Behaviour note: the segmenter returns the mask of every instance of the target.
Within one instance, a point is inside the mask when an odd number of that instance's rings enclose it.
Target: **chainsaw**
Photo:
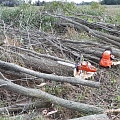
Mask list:
[[[68,66],[73,68],[73,73],[74,77],[79,77],[81,79],[86,79],[90,78],[95,75],[95,74],[97,70],[97,69],[88,62],[86,61],[82,61],[80,58],[79,62],[75,63],[75,64],[62,61],[57,61],[58,63],[63,65]]]

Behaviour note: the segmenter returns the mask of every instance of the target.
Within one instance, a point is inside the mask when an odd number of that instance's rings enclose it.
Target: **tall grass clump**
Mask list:
[[[91,2],[91,4],[89,5],[81,5],[80,4],[79,9],[81,13],[89,15],[102,16],[103,12],[105,11],[105,7],[100,4],[97,2]]]
[[[43,13],[50,12],[59,14],[61,13],[65,14],[69,12],[66,11],[72,11],[70,10],[76,9],[76,7],[74,3],[62,2],[56,1],[51,2],[46,4],[43,4],[43,6],[33,6],[29,4],[23,4],[17,7],[10,8],[8,7],[1,7],[0,10],[1,19],[3,20],[5,24],[11,25],[16,27],[20,27],[22,29],[28,29],[26,30],[33,29],[39,29],[45,31],[51,31],[54,27],[54,23],[57,22],[57,18],[52,17]]]
[[[1,18],[4,22],[5,23],[9,25],[16,26],[14,27],[19,27],[23,29],[39,29],[46,30],[50,29],[50,27],[54,24],[52,23],[56,20],[54,18],[43,14],[40,14],[45,10],[41,10],[45,8],[43,7],[39,8],[39,9],[35,6],[33,6],[29,4],[22,4],[21,6],[12,8],[6,7],[1,8]]]
[[[69,14],[70,11],[73,11],[77,9],[77,5],[76,7],[75,3],[71,2],[70,3],[68,2],[54,1],[52,2],[48,3],[50,4],[45,4],[45,9],[50,12],[57,14],[63,14],[61,15]]]
[[[120,8],[118,8],[118,10],[115,16],[115,20],[118,26],[119,24],[120,26]]]
[[[3,7],[1,15],[1,19],[7,24],[12,25],[17,27],[21,27],[25,28],[25,26],[34,27],[35,25],[35,23],[34,22],[39,20],[39,18],[36,13],[36,10],[33,8],[34,7],[28,4],[22,4],[21,6],[17,7],[10,8],[8,7]]]

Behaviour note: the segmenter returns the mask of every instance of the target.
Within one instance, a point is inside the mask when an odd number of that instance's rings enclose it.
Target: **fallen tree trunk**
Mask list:
[[[27,88],[13,83],[10,81],[4,78],[4,80],[2,79],[0,79],[0,86],[3,87],[8,90],[18,93],[22,95],[29,96],[33,97],[42,98],[48,101],[48,102],[52,102],[53,103],[64,107],[70,109],[78,111],[81,111],[87,113],[103,113],[104,111],[103,109],[95,106],[82,103],[72,101],[63,99],[49,94],[38,89]]]
[[[80,31],[81,29],[81,28],[90,34],[98,38],[100,38],[100,39],[105,41],[108,42],[112,43],[112,44],[117,46],[120,47],[120,43],[115,41],[111,39],[109,38],[111,37],[107,37],[107,33],[105,36],[101,36],[100,32],[90,29],[89,27],[79,23],[73,20],[66,17],[61,16],[57,16],[56,14],[56,16],[49,14],[48,15],[55,17],[60,18],[69,22],[73,24],[74,24],[75,28],[79,29]],[[108,36],[109,36],[109,35],[108,34]]]
[[[59,76],[51,74],[47,74],[34,71],[23,67],[19,66],[15,64],[2,61],[0,61],[0,68],[2,69],[6,69],[13,70],[18,72],[22,72],[33,76],[42,78],[55,81],[60,82],[66,82],[74,84],[79,84],[91,87],[99,88],[100,84],[99,82],[95,82],[90,80],[84,80],[74,77],[69,77]]]
[[[25,55],[23,56],[27,59],[23,59],[25,66],[30,67],[28,68],[33,68],[35,70],[40,71],[44,73],[54,74],[58,75],[67,76],[73,76],[73,68],[72,68],[68,66],[64,66],[57,63],[58,62],[50,59],[47,59],[43,57],[39,58],[37,58],[34,56],[32,56],[34,57]]]
[[[91,28],[91,29],[95,29],[104,30],[108,32],[113,34],[120,35],[120,34],[119,30],[115,29],[115,26],[111,24],[100,22],[95,22],[97,23],[91,22],[87,22],[89,21],[76,17],[68,17],[79,23]],[[114,29],[113,30],[113,28],[114,28]]]
[[[51,74],[49,73],[53,74],[51,73],[58,75],[68,76],[72,76],[73,74],[73,68],[72,68],[68,66],[64,66],[57,63],[57,60],[68,61],[57,57],[52,56],[43,54],[40,54],[36,52],[31,51],[26,49],[21,48],[17,47],[19,48],[12,46],[14,47],[9,47],[12,49],[10,50],[5,50],[6,52],[10,54],[10,56],[12,56],[11,58],[15,59],[17,55],[18,59],[19,57],[18,62],[24,66],[26,66],[38,71],[40,71],[44,73],[48,73]],[[4,49],[5,48],[0,48],[0,49]],[[15,52],[15,51],[19,51],[20,52]],[[10,61],[12,60],[9,60],[9,57],[8,60]],[[6,57],[5,60],[7,57],[6,55]]]
[[[68,120],[110,120],[106,114],[94,114],[96,115],[91,115],[78,118],[70,119]]]
[[[105,46],[104,44],[102,45],[98,43],[90,42],[75,42],[68,40],[68,43],[67,40],[63,41],[60,41],[64,43],[62,44],[67,47],[73,51],[80,53],[82,52],[86,57],[87,58],[91,59],[90,58],[92,57],[89,57],[85,54],[90,54],[94,57],[95,56],[97,61],[99,59],[100,59],[101,56],[103,52],[106,48],[110,47],[110,45]],[[113,48],[113,53],[115,56],[116,57],[120,57],[120,50],[116,48],[114,47],[116,46],[111,46],[112,50]],[[89,46],[90,47],[85,47],[84,48],[84,44],[88,44]],[[82,45],[83,47],[81,47],[81,43]]]
[[[37,78],[31,75],[26,74],[22,72],[18,72],[13,70],[14,71],[10,70],[5,70],[0,68],[0,71],[4,74],[11,77],[10,78],[12,77],[13,80],[14,78],[17,79],[15,78],[19,79],[23,78],[22,79],[26,78],[29,79],[27,78],[33,79]]]

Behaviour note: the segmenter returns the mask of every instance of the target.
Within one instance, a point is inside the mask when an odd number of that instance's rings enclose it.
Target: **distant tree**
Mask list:
[[[120,0],[102,0],[101,3],[101,4],[112,5],[120,5]]]
[[[42,0],[41,5],[43,5],[47,2],[43,1]]]
[[[17,3],[13,0],[8,0],[6,1],[7,0],[3,1],[2,0],[2,4],[5,6],[14,7],[16,4]]]
[[[96,9],[99,8],[99,3],[95,2],[91,2],[91,7],[92,9]]]
[[[41,4],[40,0],[36,1],[35,4],[36,6],[40,6]]]
[[[82,1],[81,5],[90,5],[91,2],[86,2]]]
[[[28,3],[31,4],[32,2],[32,0],[29,0]]]
[[[44,1],[40,2],[40,0],[36,1],[35,4],[37,6],[41,6],[45,4],[47,2]]]
[[[1,5],[12,7],[17,6],[23,3],[25,1],[23,0],[0,0],[0,4],[3,4]]]

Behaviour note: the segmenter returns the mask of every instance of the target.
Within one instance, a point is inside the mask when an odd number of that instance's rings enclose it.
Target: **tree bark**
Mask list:
[[[1,87],[3,87],[8,90],[18,93],[22,95],[33,97],[42,98],[48,101],[66,108],[78,111],[81,111],[87,113],[102,113],[105,111],[102,108],[91,105],[86,104],[72,101],[63,99],[52,95],[42,91],[38,89],[27,88],[13,83],[11,81],[4,79],[6,80],[0,79],[0,83]]]
[[[2,69],[6,69],[13,70],[17,72],[22,72],[33,76],[42,78],[55,81],[60,82],[66,82],[74,84],[79,84],[91,87],[99,88],[100,87],[100,83],[99,82],[95,82],[90,80],[84,80],[74,77],[69,77],[59,76],[51,74],[47,74],[34,71],[20,66],[12,63],[8,63],[3,61],[0,61],[0,68]]]

